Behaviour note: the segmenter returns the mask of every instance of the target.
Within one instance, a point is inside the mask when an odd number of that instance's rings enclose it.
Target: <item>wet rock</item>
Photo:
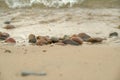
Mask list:
[[[37,39],[36,41],[36,38],[34,34],[30,34],[28,38],[29,38],[29,43],[36,43]]]
[[[118,33],[117,32],[113,32],[109,34],[109,38],[116,37],[118,37]]]
[[[16,43],[15,39],[11,38],[8,38],[4,41],[7,43]]]
[[[8,24],[3,28],[6,29],[14,29],[16,27],[13,25]]]
[[[55,37],[51,37],[52,44],[53,43],[59,42],[59,38]]]
[[[80,45],[79,43],[70,39],[65,39],[67,40],[63,40],[64,45],[65,44],[68,44],[77,46]]]
[[[95,43],[100,43],[105,39],[101,38],[89,38],[88,42]]]
[[[83,40],[79,37],[71,37],[71,41],[72,40],[80,44],[84,43],[83,42]]]
[[[4,24],[10,24],[12,22],[10,21],[5,21]]]
[[[10,35],[8,33],[4,33],[0,32],[0,40],[6,40]]]
[[[84,33],[79,33],[78,36],[79,37],[84,41],[88,41],[89,39],[90,38],[91,38],[88,34]]]

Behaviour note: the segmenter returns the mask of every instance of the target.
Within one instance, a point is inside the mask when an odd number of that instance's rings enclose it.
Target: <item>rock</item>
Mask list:
[[[6,50],[3,52],[7,53],[11,53],[11,50]]]
[[[45,72],[41,72],[37,73],[28,71],[23,71],[22,73],[21,71],[21,76],[25,76],[23,77],[32,75],[37,76],[46,76],[48,74]]]
[[[43,46],[42,45],[50,44],[51,43],[51,39],[50,41],[49,36],[37,36],[37,40],[36,44],[39,45]]]
[[[48,43],[44,38],[43,38],[39,39],[37,39],[36,45],[42,45],[40,46],[45,45]]]
[[[43,52],[47,52],[47,50],[43,50]]]
[[[10,24],[12,22],[10,21],[5,21],[4,24]]]
[[[10,35],[8,33],[4,33],[0,32],[0,40],[6,40]]]
[[[116,37],[118,37],[118,33],[117,32],[113,32],[109,34],[109,38]]]
[[[4,41],[7,43],[16,43],[15,39],[11,38],[8,38]]]
[[[3,28],[8,29],[14,29],[16,27],[13,25],[8,24]]]
[[[79,43],[70,39],[65,39],[67,40],[63,40],[64,45],[65,44],[68,44],[77,46],[80,45]]]
[[[95,43],[100,43],[105,39],[101,38],[89,38],[88,42]]]
[[[52,44],[53,43],[59,42],[59,38],[55,37],[51,37]]]
[[[83,42],[83,40],[79,37],[71,37],[71,41],[72,40],[80,44],[84,43]]]
[[[36,41],[36,38],[34,34],[30,34],[28,38],[29,38],[29,43],[36,43],[37,39]]]
[[[64,35],[63,40],[68,39],[71,37],[68,35]]]
[[[88,41],[89,39],[90,38],[91,38],[88,34],[84,33],[79,33],[78,36],[79,37],[84,41]]]
[[[50,36],[37,36],[37,40],[40,39],[44,40],[48,43],[45,44],[50,44],[51,42],[50,38],[48,37]]]

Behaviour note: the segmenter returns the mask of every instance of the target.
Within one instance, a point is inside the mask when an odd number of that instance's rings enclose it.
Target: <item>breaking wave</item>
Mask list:
[[[57,8],[62,7],[67,5],[67,6],[71,7],[76,4],[78,4],[78,5],[84,1],[85,0],[5,0],[5,2],[9,8],[15,8],[28,7],[35,5],[40,5],[38,6],[43,5],[47,7],[56,7]]]
[[[120,0],[0,0],[0,8],[5,8],[5,7],[9,8],[7,7],[11,8],[15,8],[30,7],[36,7],[40,8],[45,7],[52,7],[57,8],[64,7],[62,8],[69,7],[78,7],[93,8],[120,8]]]

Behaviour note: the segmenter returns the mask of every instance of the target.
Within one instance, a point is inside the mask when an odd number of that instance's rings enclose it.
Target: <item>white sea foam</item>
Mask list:
[[[48,7],[58,7],[56,8],[61,7],[65,5],[69,4],[70,8],[71,7],[75,4],[79,4],[83,2],[85,0],[5,0],[5,3],[11,8],[21,7],[32,6],[33,4],[37,4],[41,5],[41,4]]]

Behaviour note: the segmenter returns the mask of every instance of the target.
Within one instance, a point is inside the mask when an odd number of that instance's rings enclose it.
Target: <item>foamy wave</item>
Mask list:
[[[15,8],[19,7],[19,8],[21,7],[32,6],[33,4],[37,4],[41,5],[41,4],[48,7],[57,7],[58,8],[69,4],[70,8],[71,7],[75,4],[79,4],[85,0],[5,0],[6,4],[11,8]]]

